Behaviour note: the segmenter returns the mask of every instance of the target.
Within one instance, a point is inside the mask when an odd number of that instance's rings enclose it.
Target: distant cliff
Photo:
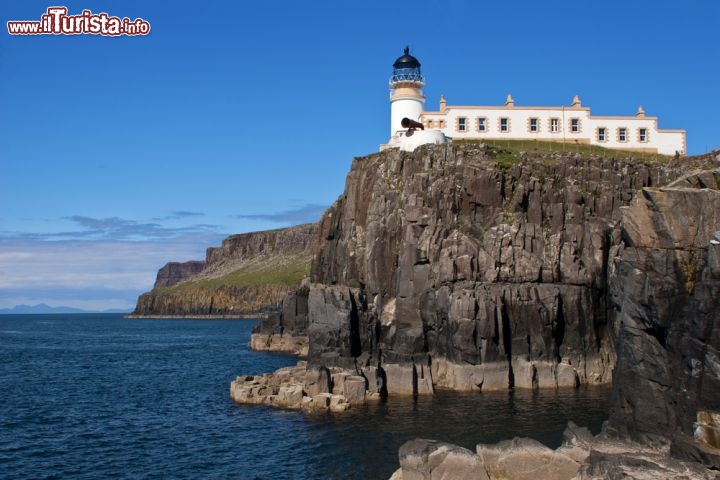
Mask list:
[[[220,248],[208,248],[205,261],[194,261],[182,263],[171,262],[159,270],[153,290],[140,296],[133,316],[224,316],[266,314],[276,309],[286,293],[298,287],[302,279],[308,275],[312,253],[312,245],[316,238],[318,229],[316,224],[307,224],[289,228],[235,235],[225,238]]]
[[[174,262],[169,262],[159,270],[156,279],[153,289],[165,288],[173,286],[202,272],[205,267],[205,261],[189,261],[184,263]]]
[[[695,166],[708,164],[711,157],[679,160],[647,155],[610,152],[526,151],[475,144],[457,144],[423,147],[412,153],[390,150],[354,160],[343,194],[323,217],[312,265],[311,285],[286,298],[281,314],[270,316],[255,333],[265,335],[287,331],[309,335],[309,368],[341,367],[364,370],[380,366],[388,392],[431,393],[435,387],[472,390],[571,386],[610,383],[615,362],[615,336],[610,323],[607,268],[611,248],[619,243],[620,206],[628,205],[642,187],[665,185]]]

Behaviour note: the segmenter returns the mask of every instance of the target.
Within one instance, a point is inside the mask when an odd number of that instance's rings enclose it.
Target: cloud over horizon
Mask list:
[[[182,226],[166,226],[159,222],[142,222],[114,217],[98,218],[76,215],[65,218],[77,225],[77,230],[45,233],[0,232],[0,308],[12,307],[18,304],[35,304],[62,305],[90,309],[127,308],[134,304],[139,294],[152,288],[158,269],[167,262],[204,259],[206,248],[218,244],[228,235],[215,225],[197,224]],[[190,212],[174,212],[176,217],[192,218],[203,215]]]
[[[59,234],[53,234],[63,238],[71,238],[75,235],[82,238],[139,240],[164,239],[175,237],[181,235],[203,232],[213,232],[218,230],[219,226],[208,224],[197,224],[181,227],[170,227],[164,226],[160,223],[141,223],[137,221],[124,219],[117,217],[95,218],[76,215],[65,218],[86,229],[75,232],[63,232]],[[174,214],[172,218],[183,218],[200,215],[181,211],[182,215]]]
[[[0,239],[0,293],[0,308],[13,306],[20,303],[76,306],[82,308],[124,308],[135,303],[138,294],[151,289],[159,268],[167,262],[203,259],[206,247],[219,243],[226,235],[220,234],[180,236],[166,241],[70,240],[56,241]]]
[[[49,232],[24,232],[0,231],[0,308],[12,307],[19,304],[34,304],[43,303],[53,306],[60,305],[88,309],[133,308],[139,294],[152,288],[158,269],[168,262],[204,259],[207,247],[218,245],[231,233],[224,227],[209,223],[192,223],[205,216],[204,212],[172,211],[168,216],[142,220],[127,219],[116,216],[100,218],[82,215],[63,216],[65,226]],[[290,225],[318,221],[327,206],[308,203],[297,208],[268,214],[237,215],[236,218]]]
[[[262,220],[290,225],[297,224],[318,222],[325,211],[329,206],[311,203],[308,203],[298,208],[267,214],[242,214],[236,215],[237,219]]]

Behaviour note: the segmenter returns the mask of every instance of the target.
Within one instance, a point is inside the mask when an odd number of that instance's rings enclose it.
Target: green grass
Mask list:
[[[511,167],[520,163],[521,163],[522,159],[519,154],[519,151],[503,150],[495,149],[493,153],[500,169],[504,171],[508,171]]]
[[[221,277],[206,279],[191,280],[166,289],[179,291],[194,288],[215,288],[225,286],[274,285],[285,285],[289,286],[298,285],[303,278],[309,276],[310,270],[310,259],[308,255],[300,254],[276,255],[231,272]]]
[[[483,144],[490,146],[496,152],[498,162],[506,165],[517,163],[521,160],[517,154],[521,152],[568,152],[622,159],[632,158],[648,162],[669,162],[673,157],[669,155],[624,150],[610,149],[595,145],[577,143],[523,140],[506,140],[474,139],[472,140],[454,140],[454,143]]]

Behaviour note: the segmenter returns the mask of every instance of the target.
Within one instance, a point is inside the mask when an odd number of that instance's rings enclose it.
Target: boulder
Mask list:
[[[292,385],[288,386],[283,386],[279,387],[278,392],[277,401],[276,403],[280,406],[297,406],[302,403],[303,395],[303,389],[302,385]]]
[[[490,477],[494,479],[504,478],[516,480],[535,480],[539,479],[570,480],[576,476],[581,464],[559,451],[555,451],[535,440],[515,437],[515,439],[498,443],[494,445],[477,445],[477,455]]]
[[[329,370],[324,367],[316,367],[312,368],[308,368],[305,375],[304,385],[304,389],[308,396],[313,396],[320,393],[330,393],[331,379]]]
[[[366,382],[365,378],[358,376],[349,376],[345,378],[343,389],[343,395],[350,404],[361,404],[365,402],[366,396]]]
[[[471,451],[455,445],[432,440],[416,439],[405,443],[400,448],[399,457],[402,474],[402,480],[434,480],[449,479],[488,480],[489,478],[479,458]]]

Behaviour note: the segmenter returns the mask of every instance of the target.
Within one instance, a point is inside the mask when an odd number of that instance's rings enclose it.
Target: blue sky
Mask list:
[[[440,93],[452,104],[500,105],[510,92],[518,105],[568,105],[576,93],[595,115],[632,115],[641,104],[649,116],[658,116],[660,128],[686,128],[690,155],[720,147],[719,42],[716,32],[720,3],[714,0],[576,2],[461,1],[365,2],[325,1],[227,2],[74,1],[49,3],[11,0],[0,5],[3,32],[0,36],[0,309],[22,303],[45,303],[95,309],[132,307],[138,294],[152,287],[157,269],[167,262],[204,258],[204,252],[227,235],[313,221],[341,194],[352,157],[372,153],[387,139],[389,115],[387,83],[393,63],[407,43],[422,63],[428,109],[436,109]],[[48,7],[60,4],[76,15],[84,10],[149,21],[152,32],[146,36],[45,35],[17,36],[8,34],[4,23],[10,20],[39,20]]]

